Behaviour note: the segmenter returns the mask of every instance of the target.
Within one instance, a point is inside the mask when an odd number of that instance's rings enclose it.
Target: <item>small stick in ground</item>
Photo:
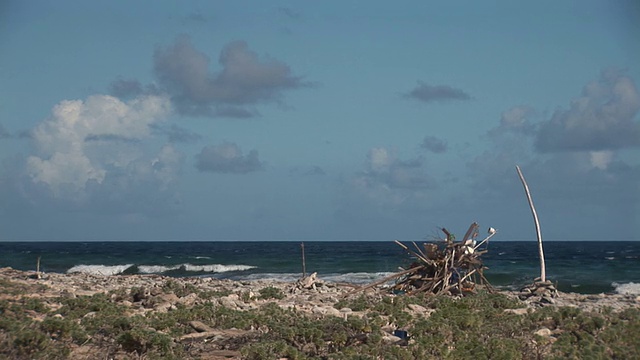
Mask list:
[[[306,266],[305,255],[304,242],[301,243],[302,262],[302,266],[303,278],[306,277]]]

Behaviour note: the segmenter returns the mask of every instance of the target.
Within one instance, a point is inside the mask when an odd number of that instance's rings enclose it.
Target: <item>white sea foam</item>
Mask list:
[[[318,274],[317,276],[320,280],[335,283],[368,284],[381,279],[394,273],[388,272],[377,272],[373,273],[361,272],[355,273],[335,274]],[[294,282],[298,280],[302,277],[302,273],[258,273],[239,277],[236,279],[249,280],[267,280],[285,282]]]
[[[634,282],[620,284],[615,282],[611,284],[615,289],[616,292],[621,294],[640,295],[640,283],[632,283]]]
[[[103,265],[86,265],[82,264],[74,266],[67,271],[67,273],[83,273],[95,275],[114,275],[119,274],[125,271],[134,264],[118,265],[109,266]]]
[[[254,274],[251,274],[244,276],[233,278],[240,280],[266,280],[284,282],[295,282],[301,278],[301,273],[258,273]]]
[[[321,276],[321,279],[332,282],[339,283],[366,284],[380,280],[388,276],[394,274],[390,272],[377,272],[373,273],[363,272],[358,272],[356,273],[334,274],[328,274],[324,276]]]
[[[256,266],[244,265],[224,265],[220,264],[202,265],[183,264],[179,267],[184,267],[185,271],[199,272],[222,273],[226,272],[239,271],[244,271],[256,268]]]
[[[169,266],[159,265],[141,265],[137,266],[139,272],[146,274],[157,274],[175,270],[181,270],[193,272],[198,272],[221,273],[235,271],[244,271],[255,268],[255,266],[243,265],[224,265],[220,264],[200,265],[195,265],[187,263]]]
[[[173,266],[151,265],[139,265],[137,270],[141,273],[146,274],[153,274],[162,273],[167,271],[179,269],[180,265]]]

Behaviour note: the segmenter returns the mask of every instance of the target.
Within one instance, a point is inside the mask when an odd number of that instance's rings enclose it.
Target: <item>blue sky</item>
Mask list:
[[[640,6],[632,1],[447,2],[409,1],[403,3],[340,1],[304,3],[289,1],[136,1],[87,2],[83,1],[6,1],[0,7],[0,240],[419,240],[440,236],[440,226],[462,235],[472,221],[499,229],[498,240],[535,240],[535,227],[514,165],[520,165],[533,195],[545,240],[638,240],[640,231]]]

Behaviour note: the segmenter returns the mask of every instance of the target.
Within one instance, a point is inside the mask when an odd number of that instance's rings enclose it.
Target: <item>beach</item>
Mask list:
[[[41,274],[39,280],[36,273],[3,267],[0,271],[0,282],[4,288],[0,295],[6,311],[11,308],[8,304],[21,304],[38,303],[37,309],[25,307],[26,316],[35,324],[46,322],[48,318],[61,321],[70,316],[68,299],[90,299],[99,297],[103,301],[117,307],[122,315],[131,318],[147,318],[184,311],[193,308],[225,309],[235,314],[254,314],[266,308],[288,311],[296,316],[322,321],[336,319],[347,321],[372,318],[375,306],[368,307],[357,306],[359,300],[370,299],[373,303],[380,302],[399,303],[409,296],[391,294],[380,286],[360,292],[358,285],[327,282],[319,278],[306,284],[299,282],[283,282],[268,280],[240,281],[202,277],[175,278],[157,275],[128,275],[104,276],[81,273],[66,274],[52,273]],[[261,358],[241,350],[248,344],[259,342],[261,337],[270,331],[270,325],[257,322],[243,327],[226,326],[216,327],[210,313],[199,320],[197,314],[192,314],[190,319],[183,319],[162,329],[146,325],[146,335],[155,333],[166,335],[171,347],[180,348],[181,354],[187,358],[218,359]],[[640,296],[629,294],[582,294],[561,292],[546,301],[540,297],[533,296],[524,301],[519,300],[517,291],[500,291],[500,295],[518,305],[502,309],[510,315],[519,316],[534,313],[542,308],[573,308],[586,313],[617,313],[640,308]],[[66,359],[93,359],[97,353],[107,354],[105,358],[124,359],[149,353],[164,354],[161,346],[157,349],[140,339],[128,343],[119,338],[109,340],[109,334],[89,332],[85,339],[79,341],[54,330],[48,333],[52,340],[65,343]],[[380,327],[376,329],[369,325],[362,332],[360,341],[351,339],[354,347],[360,342],[367,344],[367,337],[374,333],[377,341],[403,349],[412,345],[396,331],[411,324],[412,320],[399,320],[391,314],[376,323]],[[414,319],[427,318],[439,308],[410,301],[399,311]],[[546,337],[551,344],[563,330],[551,327],[536,326],[532,331],[532,338],[536,336]],[[293,342],[289,346],[299,346],[298,353],[322,355],[323,345],[314,344],[315,350],[310,345]],[[73,321],[80,324],[101,311],[98,305],[82,314],[75,314]],[[3,341],[10,341],[11,335],[4,331],[1,335]],[[135,325],[127,325],[126,331],[135,331]],[[381,312],[378,307],[373,315],[378,316]],[[437,296],[456,299],[448,294]],[[22,356],[18,351],[8,356]],[[172,326],[182,328],[177,333]]]

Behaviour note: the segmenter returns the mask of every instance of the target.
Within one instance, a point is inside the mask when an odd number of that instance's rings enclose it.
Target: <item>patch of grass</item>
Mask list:
[[[151,312],[144,315],[134,315],[118,301],[144,294],[144,289],[134,288],[108,294],[56,299],[61,306],[54,311],[42,299],[22,297],[0,301],[0,359],[64,359],[76,345],[88,343],[114,358],[180,359],[197,358],[201,352],[193,352],[194,347],[203,351],[217,347],[240,351],[244,359],[270,359],[282,357],[294,359],[525,359],[640,358],[640,310],[632,308],[619,312],[607,309],[599,313],[588,313],[575,308],[544,307],[519,316],[504,310],[522,307],[522,303],[501,294],[481,293],[460,298],[444,297],[375,296],[362,295],[337,302],[335,308],[349,307],[361,316],[337,317],[322,317],[291,309],[284,309],[272,301],[256,309],[244,311],[223,307],[212,301],[186,306],[178,304],[168,312]],[[191,345],[174,341],[179,337],[194,331],[188,324],[195,319],[215,329],[251,330],[247,334],[215,344],[202,341]],[[411,339],[405,347],[385,342],[381,327],[389,325],[407,330]],[[259,298],[277,299],[285,295],[276,287],[267,287],[260,290]],[[193,291],[190,287],[169,281],[164,284],[166,289],[184,295]],[[412,316],[409,308],[413,303],[429,309],[430,316]],[[533,333],[544,326],[552,330],[556,341],[538,336]],[[212,292],[207,296],[223,295]],[[45,319],[39,323],[34,318]]]
[[[258,297],[261,299],[283,299],[285,296],[281,289],[280,289],[276,287],[271,286],[260,289],[259,292],[260,296]]]
[[[199,293],[198,289],[192,284],[184,282],[180,282],[176,280],[172,279],[167,279],[162,286],[162,290],[166,293],[173,293],[179,297],[183,297],[188,295],[192,293]]]

